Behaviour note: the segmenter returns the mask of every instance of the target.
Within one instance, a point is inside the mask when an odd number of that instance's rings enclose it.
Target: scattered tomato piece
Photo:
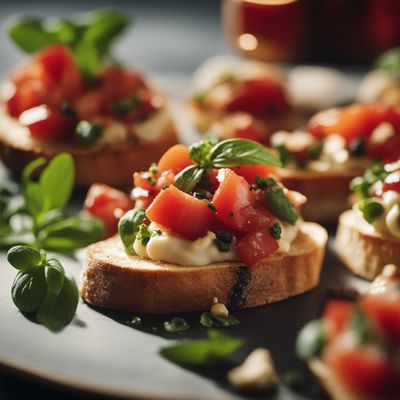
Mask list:
[[[193,165],[193,161],[189,158],[189,148],[182,144],[178,144],[173,146],[168,150],[164,154],[160,159],[158,163],[159,172],[163,172],[169,170],[176,174],[188,166]]]

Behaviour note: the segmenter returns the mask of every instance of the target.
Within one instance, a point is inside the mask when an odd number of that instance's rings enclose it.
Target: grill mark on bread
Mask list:
[[[246,299],[244,295],[244,291],[251,279],[251,269],[245,266],[241,266],[235,271],[236,277],[236,282],[233,287],[230,296],[229,295],[228,308],[230,310],[239,310],[244,308],[246,304]]]

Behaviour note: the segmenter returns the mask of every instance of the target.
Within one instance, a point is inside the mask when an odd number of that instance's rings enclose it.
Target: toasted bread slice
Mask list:
[[[322,172],[306,170],[280,169],[279,173],[283,184],[289,189],[298,191],[307,197],[307,201],[302,207],[302,214],[305,220],[314,221],[320,223],[335,223],[340,214],[349,208],[349,197],[350,193],[349,184],[352,179],[362,173],[362,171],[330,171]]]
[[[132,171],[146,170],[152,161],[157,161],[165,151],[177,142],[177,135],[172,119],[167,123],[164,132],[159,139],[153,142],[139,143],[130,142],[96,148],[87,148],[71,144],[56,142],[32,140],[18,121],[8,116],[4,112],[0,112],[0,157],[5,165],[14,173],[20,174],[25,166],[31,161],[39,157],[50,159],[60,152],[69,152],[75,161],[75,187],[87,187],[96,182],[101,182],[116,187],[122,187],[132,185]]]
[[[299,233],[289,253],[276,252],[252,268],[245,267],[239,262],[231,262],[215,263],[199,267],[180,266],[173,264],[153,261],[126,254],[118,238],[114,237],[88,247],[86,254],[86,265],[82,275],[80,292],[83,299],[87,302],[100,307],[123,311],[154,314],[209,310],[215,297],[231,309],[236,309],[259,306],[288,298],[314,288],[318,283],[327,240],[327,232],[320,226],[313,223],[303,223]]]
[[[313,358],[308,364],[310,369],[333,400],[373,400],[371,399],[367,399],[364,397],[360,397],[354,394],[349,393],[349,392],[338,380],[329,368],[324,364],[322,360],[318,358]]]
[[[335,246],[339,256],[343,262],[353,273],[366,279],[371,280],[380,274],[385,265],[390,264],[400,264],[400,240],[394,238],[375,231],[362,217],[360,213],[355,210],[349,210],[340,215]]]

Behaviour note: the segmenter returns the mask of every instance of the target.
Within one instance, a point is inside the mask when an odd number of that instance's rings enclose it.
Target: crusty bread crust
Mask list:
[[[367,222],[365,222],[360,213],[355,210],[349,210],[340,215],[336,239],[335,246],[339,256],[345,265],[355,274],[369,280],[373,280],[376,276],[380,274],[384,266],[388,264],[400,264],[400,240],[391,237],[372,230]]]
[[[307,364],[312,372],[317,378],[326,391],[330,396],[334,400],[371,400],[373,399],[360,398],[360,397],[350,393],[348,391],[338,380],[329,368],[318,358],[314,358]]]
[[[25,135],[20,131],[24,128],[16,121],[2,113],[0,123],[0,157],[5,165],[16,174],[20,174],[25,166],[31,161],[39,157],[50,159],[60,152],[69,152],[73,158],[75,165],[75,187],[87,187],[96,182],[101,182],[116,187],[124,187],[132,184],[132,175],[134,171],[146,170],[152,161],[156,162],[166,150],[177,143],[177,135],[172,119],[167,125],[164,133],[158,141],[143,143],[136,143],[130,142],[117,145],[91,149],[64,143],[24,140]]]
[[[353,178],[362,174],[362,171],[332,171],[322,172],[303,170],[281,169],[278,173],[281,177],[283,184],[289,189],[298,191],[307,197],[307,201],[302,207],[302,214],[305,220],[321,223],[335,223],[342,212],[349,208],[349,199],[350,191],[349,186],[350,182]]]
[[[228,114],[215,111],[205,107],[198,101],[192,99],[186,102],[186,108],[189,119],[197,130],[203,133],[208,131],[213,123],[222,119],[222,118]],[[296,110],[290,110],[278,118],[275,118],[268,121],[268,130],[267,134],[271,134],[279,130],[288,130],[290,131],[300,126],[305,122],[302,116]]]
[[[234,308],[253,307],[285,299],[312,289],[318,284],[328,233],[320,226],[313,223],[303,223],[298,236],[292,246],[289,254],[276,252],[252,268],[248,269],[238,262],[230,262],[216,263],[200,267],[188,267],[160,262],[155,262],[134,256],[127,256],[117,236],[87,247],[86,255],[86,264],[82,274],[80,293],[83,299],[87,302],[100,307],[123,311],[154,314],[209,310],[215,296],[221,302]]]

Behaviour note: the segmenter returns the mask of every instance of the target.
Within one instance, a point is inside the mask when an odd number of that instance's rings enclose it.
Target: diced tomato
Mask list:
[[[400,343],[400,292],[396,293],[394,291],[376,295],[370,295],[362,297],[359,303],[361,307],[368,316],[375,321],[378,325],[385,333],[388,336],[395,342]]]
[[[32,137],[40,139],[53,140],[65,138],[71,135],[73,131],[75,121],[65,116],[60,111],[53,110],[46,105],[41,105],[25,111],[19,116],[20,123],[28,128]]]
[[[365,347],[355,347],[349,348],[345,346],[339,341],[336,340],[328,346],[324,352],[323,358],[327,365],[334,373],[343,385],[350,391],[360,396],[370,397],[382,399],[397,399],[400,392],[400,372],[395,372],[382,350]]]
[[[182,170],[188,166],[193,165],[193,161],[189,158],[189,148],[182,144],[178,144],[173,146],[168,150],[164,154],[160,159],[158,163],[158,167],[160,172],[164,172],[165,171],[170,170],[175,174]]]
[[[216,217],[229,227],[236,230],[248,232],[260,229],[266,229],[274,221],[274,217],[266,210],[260,209],[253,207],[254,199],[248,183],[245,179],[229,169],[220,169],[218,176],[220,184],[213,197],[212,202],[217,209]]]
[[[285,92],[281,84],[275,80],[269,79],[255,79],[242,82],[235,82],[227,85],[231,85],[232,90],[230,98],[225,107],[227,112],[231,112],[244,111],[261,118],[272,118],[286,111],[289,107]]]
[[[216,223],[216,219],[215,215],[208,206],[206,200],[200,200],[190,195],[183,192],[171,185],[166,189],[160,192],[148,208],[146,214],[149,219],[165,227],[175,233],[189,240],[194,240],[205,235],[208,230],[212,230]]]
[[[368,157],[372,159],[378,159],[382,160],[386,162],[392,162],[396,161],[400,159],[400,129],[397,133],[386,140],[382,143],[371,143],[371,141],[368,142],[366,150]]]
[[[107,236],[111,236],[117,232],[118,228],[118,222],[122,215],[128,211],[133,207],[133,203],[129,197],[124,192],[115,189],[105,184],[95,183],[89,189],[84,204],[84,208],[87,212],[103,221],[107,230]]]
[[[264,178],[268,178],[271,174],[275,174],[277,170],[275,167],[266,165],[244,165],[237,167],[231,168],[236,174],[241,176],[245,178],[250,184],[255,183],[257,176]]]
[[[396,171],[391,173],[384,179],[382,190],[383,192],[390,191],[395,191],[399,193],[400,193],[400,171]],[[399,142],[399,146],[400,148],[400,144]]]
[[[325,333],[330,341],[331,340],[346,327],[354,310],[352,303],[348,301],[344,300],[330,300],[325,306],[323,314],[323,324]]]
[[[255,265],[260,261],[276,251],[279,247],[277,240],[273,238],[267,228],[263,230],[259,231],[248,232],[238,240],[237,245],[237,250],[241,260],[243,261],[245,265],[251,267]]]
[[[171,171],[167,170],[157,174],[156,177],[149,171],[141,172],[140,173],[136,172],[134,174],[134,186],[144,189],[149,191],[158,193],[160,190],[173,183],[175,175]]]
[[[315,137],[322,138],[330,134],[338,134],[344,137],[348,143],[357,138],[367,138],[378,125],[383,122],[387,122],[391,123],[396,131],[400,133],[400,108],[378,104],[360,104],[342,108],[334,108],[319,112],[311,118],[308,124],[308,129]]]

